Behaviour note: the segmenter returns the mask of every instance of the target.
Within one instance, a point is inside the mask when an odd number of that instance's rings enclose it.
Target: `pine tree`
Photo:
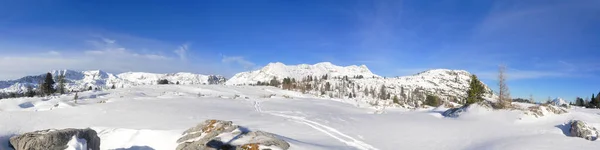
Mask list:
[[[597,104],[597,99],[596,99],[594,94],[593,93],[588,107],[591,107],[592,108],[596,106]]]
[[[66,80],[65,82],[65,76],[63,75],[59,75],[58,78],[58,89],[57,89],[60,94],[65,94],[66,90],[65,85]]]
[[[434,95],[429,95],[429,93],[426,97],[425,104],[431,106],[436,107],[440,105],[440,101],[439,97],[438,97]]]
[[[91,91],[93,89],[92,86],[89,86],[88,89],[88,91]]]
[[[399,104],[399,100],[397,96],[395,94],[393,97],[393,102],[397,104]]]
[[[111,89],[116,89],[116,86],[113,84],[111,87]]]
[[[26,95],[28,97],[34,97],[35,96],[35,92],[32,86],[31,85],[27,85],[26,90],[27,88]]]
[[[379,98],[380,99],[381,99],[385,100],[387,95],[386,93],[386,89],[385,85],[382,85],[380,89]]]
[[[596,97],[596,108],[600,108],[600,91]]]
[[[52,74],[48,72],[45,77],[45,79],[43,83],[42,84],[43,89],[44,89],[43,93],[46,95],[49,95],[55,92],[56,91],[54,87],[55,81],[53,79]]]
[[[472,104],[480,101],[483,100],[484,88],[481,82],[482,81],[479,81],[476,75],[471,75],[471,80],[469,85],[470,85],[469,89],[467,92],[467,99],[466,104]]]

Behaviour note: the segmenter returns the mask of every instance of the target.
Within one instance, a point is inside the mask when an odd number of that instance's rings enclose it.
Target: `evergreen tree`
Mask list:
[[[65,76],[63,75],[59,75],[58,78],[58,89],[57,89],[60,94],[65,94],[66,90],[65,85],[66,80],[65,82]]]
[[[93,89],[92,86],[89,86],[88,91],[91,91]]]
[[[325,85],[325,91],[330,91],[331,89],[331,84],[328,82],[326,82]]]
[[[479,81],[476,75],[471,75],[471,80],[469,85],[470,85],[469,89],[467,92],[467,99],[466,104],[472,104],[483,100],[484,88],[481,82],[482,81]]]
[[[426,97],[425,104],[431,106],[436,107],[440,105],[440,101],[439,97],[438,97],[434,95],[429,95],[429,93]]]
[[[395,94],[393,97],[393,102],[397,104],[399,104],[399,100],[397,96]]]
[[[55,88],[54,87],[55,81],[53,79],[52,74],[48,72],[45,77],[45,79],[42,84],[41,86],[42,86],[44,91],[42,92],[46,95],[49,95],[55,92]]]
[[[596,97],[596,108],[600,108],[600,91]]]
[[[175,83],[178,85],[181,83],[178,81]]]
[[[592,96],[590,100],[589,106],[588,107],[592,108],[597,106],[597,99],[596,99],[594,94],[592,94]]]
[[[276,77],[273,77],[269,84],[271,86],[279,87],[280,86],[280,82],[278,81]]]
[[[379,98],[384,100],[387,99],[386,89],[385,85],[382,85],[380,89]]]
[[[32,86],[31,85],[27,85],[26,90],[27,88],[26,95],[28,97],[34,97],[36,93],[35,92]]]
[[[111,89],[116,89],[116,86],[113,84],[111,87]]]

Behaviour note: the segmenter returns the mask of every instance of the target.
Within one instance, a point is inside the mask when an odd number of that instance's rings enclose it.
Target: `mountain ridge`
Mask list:
[[[64,75],[66,80],[66,86],[67,90],[82,90],[90,87],[97,88],[109,88],[114,85],[116,87],[129,87],[138,85],[157,84],[158,79],[166,79],[173,83],[179,82],[182,84],[221,84],[226,81],[225,77],[218,75],[209,75],[195,74],[187,72],[169,73],[164,74],[141,72],[126,72],[118,74],[114,74],[99,70],[77,71],[66,69],[62,70],[52,70],[47,73],[52,73],[56,82],[59,75]],[[19,79],[0,81],[0,92],[14,92],[21,93],[25,91],[28,85],[34,88],[37,88],[39,83],[45,78],[46,73],[43,74],[26,76]]]

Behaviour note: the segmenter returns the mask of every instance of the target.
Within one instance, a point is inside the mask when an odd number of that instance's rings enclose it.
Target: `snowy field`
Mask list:
[[[475,109],[457,118],[445,118],[440,115],[444,108],[426,109],[415,111],[387,108],[383,114],[374,114],[376,109],[365,107],[357,107],[353,100],[325,99],[270,87],[207,85],[149,85],[104,91],[79,93],[79,99],[76,104],[73,98],[75,94],[44,98],[0,99],[0,150],[8,149],[8,138],[13,135],[38,130],[53,128],[91,128],[97,131],[101,139],[101,149],[172,150],[177,146],[176,141],[183,131],[208,119],[228,120],[252,130],[262,130],[276,134],[291,144],[291,149],[300,150],[335,149],[371,149],[388,150],[411,149],[451,149],[470,150],[493,149],[503,150],[510,149],[600,149],[600,141],[588,141],[584,139],[568,136],[568,127],[562,125],[572,119],[584,120],[596,128],[600,128],[600,111],[573,107],[568,114],[546,116],[539,118],[526,115],[519,111],[493,111],[485,109]]]

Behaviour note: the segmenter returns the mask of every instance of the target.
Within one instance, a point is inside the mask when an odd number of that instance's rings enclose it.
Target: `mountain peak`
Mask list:
[[[353,65],[344,67],[335,65],[330,62],[322,62],[311,65],[307,64],[290,65],[286,65],[282,63],[278,62],[274,62],[266,65],[266,66],[259,70],[247,72],[242,72],[235,75],[226,83],[230,85],[250,84],[254,84],[259,81],[262,82],[269,81],[274,78],[276,78],[280,80],[287,77],[293,78],[300,79],[304,78],[308,76],[322,76],[324,75],[341,77],[346,76],[352,77],[353,76],[361,76],[368,77],[379,76],[372,73],[365,65],[360,66]]]

